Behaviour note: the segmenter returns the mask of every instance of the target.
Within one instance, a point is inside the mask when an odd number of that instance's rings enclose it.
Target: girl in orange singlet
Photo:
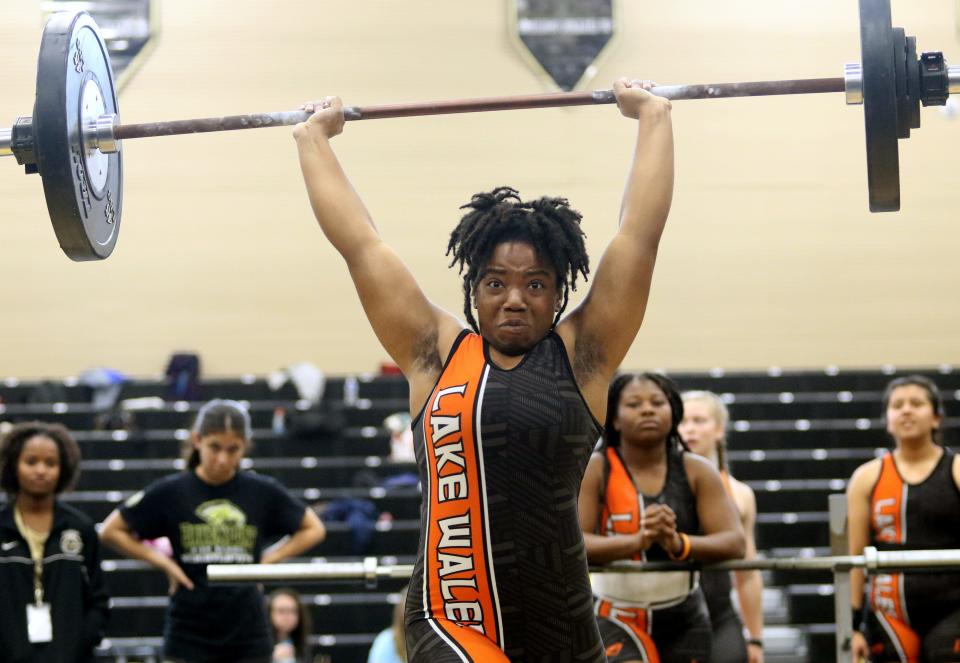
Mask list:
[[[883,399],[887,431],[895,441],[895,449],[858,467],[848,485],[848,522],[850,553],[859,556],[868,544],[881,550],[960,549],[960,458],[939,442],[945,414],[937,386],[926,377],[915,375],[893,380],[886,388]],[[851,576],[854,629],[851,644],[854,663],[866,659],[876,663],[960,662],[960,573],[905,572],[872,575],[869,591],[865,599],[863,572],[854,569]]]
[[[743,556],[744,540],[739,521],[715,468],[702,458],[687,451],[676,429],[683,416],[683,403],[673,383],[660,374],[620,375],[611,383],[602,448],[590,458],[580,494],[580,515],[589,561],[598,565],[621,559],[650,561],[694,559],[711,562]],[[697,572],[681,570],[662,573],[599,573],[593,577],[598,622],[609,663],[703,663],[709,660],[711,627]]]

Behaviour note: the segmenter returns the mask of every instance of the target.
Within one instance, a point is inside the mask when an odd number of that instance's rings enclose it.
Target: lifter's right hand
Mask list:
[[[163,570],[168,578],[169,588],[169,595],[174,595],[179,587],[183,586],[190,590],[194,590],[194,584],[178,564],[174,561],[168,559],[168,563],[164,564]]]
[[[339,97],[329,96],[321,100],[304,103],[300,108],[311,114],[307,120],[296,125],[294,129],[294,136],[296,140],[319,132],[326,140],[342,133],[344,124],[343,105]]]

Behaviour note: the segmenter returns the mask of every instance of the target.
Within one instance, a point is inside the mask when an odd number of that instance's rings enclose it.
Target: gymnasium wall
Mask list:
[[[674,108],[677,149],[676,199],[662,246],[646,321],[625,365],[674,368],[911,364],[960,362],[958,227],[960,120],[933,108],[923,111],[923,128],[901,146],[902,213],[868,214],[862,112],[835,94],[785,98],[676,102]],[[26,177],[10,158],[0,164],[0,376],[64,375],[102,364],[140,375],[159,372],[171,350],[199,351],[209,374],[261,373],[303,359],[335,372],[372,370],[385,355],[370,332],[345,269],[315,224],[304,193],[289,127],[259,131],[127,141],[123,222],[118,248],[107,262],[76,264],[61,254],[47,217],[39,177]],[[122,119],[130,122],[289,109],[310,98],[336,93],[351,105],[547,91],[508,38],[507,2],[249,2],[162,0],[160,43],[120,97]],[[443,256],[448,232],[471,193],[509,183],[527,197],[564,194],[583,214],[594,264],[614,231],[635,128],[611,106],[381,121],[349,125],[334,146],[382,232],[415,272],[430,297],[453,312],[461,309],[460,281]],[[618,1],[619,32],[590,87],[605,87],[620,74],[676,83],[840,76],[843,63],[860,60],[855,0]],[[32,109],[41,22],[37,0],[4,0],[0,7],[0,126]],[[920,49],[940,50],[960,61],[953,0],[893,0],[894,23],[917,35]]]

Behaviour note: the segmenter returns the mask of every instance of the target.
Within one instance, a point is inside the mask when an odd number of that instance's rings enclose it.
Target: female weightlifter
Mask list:
[[[341,102],[335,98],[304,106],[313,115],[293,131],[309,199],[323,232],[345,260],[370,323],[387,352],[409,380],[412,427],[423,490],[419,552],[406,603],[405,634],[409,661],[605,661],[595,618],[581,532],[577,518],[577,498],[585,465],[601,430],[597,420],[605,417],[607,384],[638,332],[645,310],[659,241],[669,211],[673,185],[673,142],[669,102],[646,91],[652,85],[621,79],[614,84],[620,111],[638,126],[634,156],[622,203],[619,228],[598,265],[591,290],[571,313],[563,315],[578,274],[586,278],[589,268],[578,214],[562,197],[524,201],[508,186],[473,196],[449,240],[448,252],[463,274],[464,312],[468,325],[429,301],[399,257],[384,243],[332,151],[329,140],[341,132],[344,122]]]

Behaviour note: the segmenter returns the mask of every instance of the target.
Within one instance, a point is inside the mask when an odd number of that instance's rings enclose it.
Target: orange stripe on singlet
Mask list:
[[[881,473],[871,495],[870,503],[871,507],[870,520],[872,534],[875,541],[884,543],[897,544],[906,544],[906,525],[905,521],[906,501],[905,485],[897,470],[892,454],[888,453],[882,457]]]
[[[892,454],[888,453],[882,457],[881,472],[870,498],[870,524],[871,536],[874,543],[905,544],[907,540],[906,514],[907,486],[897,470]],[[903,577],[901,573],[880,573],[872,577],[870,595],[871,607],[890,637],[901,650],[903,657],[910,662],[916,661],[919,655],[920,643],[918,636],[910,627],[903,594]]]
[[[467,652],[477,650],[477,631],[499,647],[501,641],[492,574],[492,561],[487,554],[485,495],[483,483],[478,431],[479,422],[474,421],[486,368],[481,337],[471,333],[462,340],[426,404],[422,424],[426,447],[429,509],[429,527],[425,541],[425,593],[427,616],[435,619],[448,636]]]
[[[606,447],[605,452],[609,469],[602,506],[600,534],[609,536],[621,534],[625,535],[637,533],[641,525],[641,498],[616,449],[612,447]],[[642,560],[645,556],[640,552],[632,557],[636,560]]]

